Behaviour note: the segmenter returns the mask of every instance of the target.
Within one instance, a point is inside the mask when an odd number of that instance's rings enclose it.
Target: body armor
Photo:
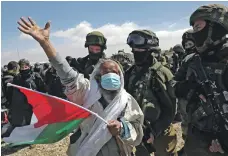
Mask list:
[[[192,105],[190,104],[188,107],[189,110],[191,121],[198,129],[205,131],[217,132],[221,130],[220,129],[219,125],[223,125],[225,123],[219,123],[223,121],[216,121],[216,111],[217,111],[221,114],[222,120],[228,123],[228,93],[224,83],[223,75],[228,66],[226,65],[228,64],[220,63],[202,63],[203,67],[206,74],[211,83],[215,96],[217,96],[216,106],[211,106],[207,105],[207,101],[205,96],[201,87],[198,88],[195,92],[194,98],[196,98],[196,99],[192,101],[198,101],[196,104]],[[187,79],[191,79],[192,75],[188,73],[192,72],[188,68],[187,75]],[[228,126],[224,127],[228,130]]]

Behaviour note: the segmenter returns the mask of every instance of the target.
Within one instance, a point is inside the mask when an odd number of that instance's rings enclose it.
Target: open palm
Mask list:
[[[44,41],[49,39],[50,31],[50,22],[47,22],[44,29],[40,28],[35,22],[35,21],[30,18],[31,17],[28,18],[29,22],[27,21],[22,17],[21,19],[20,17],[21,20],[17,22],[17,23],[21,26],[17,28],[22,32],[31,36],[40,43]]]

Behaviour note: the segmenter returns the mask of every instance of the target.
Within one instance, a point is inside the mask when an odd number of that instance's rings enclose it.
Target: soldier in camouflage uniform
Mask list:
[[[152,56],[152,52],[159,50],[159,41],[155,33],[151,31],[147,30],[135,30],[128,35],[127,43],[132,49],[134,57],[135,63],[125,74],[125,89],[136,99],[144,113],[145,118],[144,125],[144,137],[142,142],[140,146],[136,147],[136,155],[148,155],[156,150],[156,155],[160,155],[164,156],[176,153],[175,149],[176,145],[176,134],[174,128],[170,125],[175,115],[176,99],[173,90],[172,84],[172,80],[173,76],[170,70],[165,67]]]
[[[118,62],[122,67],[124,72],[126,71],[132,66],[134,62],[134,58],[133,58],[132,54],[128,53],[125,53],[124,50],[119,50],[117,54],[113,54],[111,57],[111,59],[112,59]]]
[[[187,133],[187,137],[185,145],[185,150],[188,156],[218,156],[222,155],[227,156],[228,154],[228,80],[228,41],[226,37],[228,33],[228,9],[226,6],[218,4],[214,4],[210,5],[205,5],[198,8],[190,17],[190,25],[193,26],[193,35],[197,52],[187,56],[184,60],[183,64],[175,76],[175,80],[178,81],[175,86],[176,90],[176,96],[179,98],[185,98],[187,102],[182,110],[187,116],[188,129]]]
[[[169,69],[170,69],[170,67],[167,62],[165,56],[163,56],[160,47],[158,50],[153,52],[153,56],[157,59],[157,61],[161,62],[161,64]]]
[[[85,57],[81,58],[75,58],[71,59],[70,65],[74,68],[80,73],[84,74],[85,78],[89,78],[91,76],[89,76],[92,72],[94,68],[95,64],[96,65],[100,58],[104,58],[105,57],[104,50],[107,49],[106,44],[106,39],[102,33],[98,31],[94,31],[86,35],[85,49],[86,48],[88,48],[89,53],[90,54]]]

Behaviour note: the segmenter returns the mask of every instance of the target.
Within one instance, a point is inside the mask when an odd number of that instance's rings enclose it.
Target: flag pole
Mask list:
[[[80,108],[83,109],[88,112],[94,115],[101,120],[107,124],[108,124],[108,122],[96,113],[82,106],[77,104],[70,101],[68,101],[64,99],[62,99],[58,97],[47,94],[40,92],[30,89],[24,87],[9,83],[7,83],[7,87],[11,86],[13,87],[20,88],[33,92],[41,94],[49,97],[64,101],[65,102],[67,102],[73,105],[75,105]]]

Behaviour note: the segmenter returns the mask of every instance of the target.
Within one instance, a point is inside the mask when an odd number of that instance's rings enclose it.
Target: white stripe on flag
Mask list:
[[[34,124],[38,122],[38,120],[34,113],[33,112],[31,120],[30,125]]]
[[[47,125],[48,124],[44,125],[38,128],[35,128],[34,125],[30,125],[21,127],[16,127],[12,132],[9,137],[3,138],[4,141],[8,143],[13,143],[26,142],[30,142],[36,139],[39,135],[44,129]]]

